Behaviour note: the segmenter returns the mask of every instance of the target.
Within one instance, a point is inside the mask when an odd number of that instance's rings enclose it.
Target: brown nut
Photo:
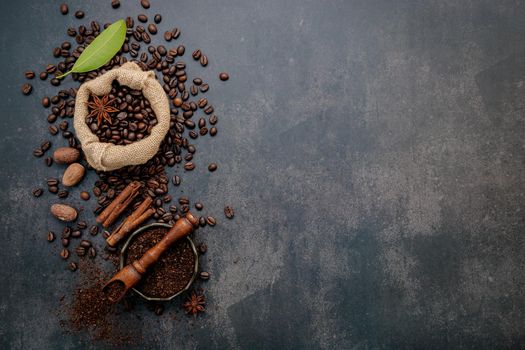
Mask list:
[[[58,164],[70,164],[76,162],[80,157],[80,151],[75,148],[69,147],[62,147],[55,150],[53,155],[54,161]]]
[[[77,217],[77,210],[74,208],[70,206],[62,204],[53,204],[51,207],[51,213],[58,219],[65,222],[69,222],[74,221]]]
[[[62,180],[62,184],[65,186],[74,186],[79,183],[82,179],[85,173],[85,169],[81,164],[77,163],[73,163],[68,166],[63,175]]]

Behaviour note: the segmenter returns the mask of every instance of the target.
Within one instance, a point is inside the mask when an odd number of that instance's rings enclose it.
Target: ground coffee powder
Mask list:
[[[171,296],[185,288],[190,281],[194,273],[195,265],[195,257],[191,247],[187,239],[181,239],[170,247],[159,259],[156,264],[149,269],[143,277],[141,281],[135,288],[147,296],[165,298]],[[125,265],[129,264],[136,260],[140,259],[145,252],[159,242],[168,232],[167,228],[162,227],[158,228],[153,228],[143,232],[139,236],[134,238],[127,250]]]

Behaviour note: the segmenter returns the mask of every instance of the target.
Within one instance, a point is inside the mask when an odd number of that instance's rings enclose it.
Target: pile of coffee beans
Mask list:
[[[115,80],[112,84],[112,89],[108,96],[110,104],[120,111],[109,113],[110,122],[103,118],[99,121],[96,114],[90,114],[93,110],[88,107],[88,115],[86,122],[92,132],[97,135],[100,141],[120,145],[126,145],[145,138],[150,135],[153,127],[158,123],[155,114],[150,105],[149,101],[145,98],[140,90],[133,90],[126,86],[121,85]],[[93,102],[93,97],[90,97],[90,102]]]

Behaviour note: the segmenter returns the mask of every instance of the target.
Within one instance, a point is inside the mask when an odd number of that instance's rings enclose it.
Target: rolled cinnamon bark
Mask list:
[[[103,224],[101,225],[106,228],[113,224],[120,215],[130,204],[133,200],[139,193],[139,191],[142,186],[140,182],[134,181],[124,188],[124,189],[102,212],[96,219],[97,223]]]
[[[151,197],[147,197],[138,207],[132,214],[128,216],[110,236],[106,240],[108,244],[113,247],[121,240],[127,236],[145,221],[151,217],[155,212],[151,205],[153,201]]]

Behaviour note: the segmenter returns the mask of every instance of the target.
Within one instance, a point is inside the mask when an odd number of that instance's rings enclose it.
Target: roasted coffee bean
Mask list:
[[[88,225],[87,225],[86,221],[82,220],[81,220],[77,222],[77,228],[81,230],[86,229]]]
[[[207,280],[211,277],[210,276],[209,272],[203,271],[201,272],[200,272],[199,276],[201,280]]]
[[[207,223],[206,217],[202,216],[200,216],[199,219],[199,224],[201,227],[205,227]]]
[[[208,225],[213,226],[217,225],[216,224],[216,219],[214,217],[210,216],[208,216],[206,220]]]
[[[198,60],[200,59],[202,54],[201,55],[201,50],[197,49],[192,53],[192,56],[194,60]]]
[[[145,9],[149,9],[150,7],[150,1],[148,0],[141,0],[140,2],[142,7]]]
[[[148,28],[149,33],[153,35],[157,34],[157,29],[156,25],[151,23],[152,24],[149,24],[147,28]]]
[[[49,156],[50,157],[47,157],[44,159],[46,166],[50,167],[53,163],[53,158]]]
[[[208,63],[208,59],[206,55],[201,55],[199,62],[200,62],[201,66],[206,67]]]
[[[196,202],[195,204],[195,208],[200,211],[201,210],[204,208],[203,204],[200,202]]]
[[[211,172],[213,172],[217,170],[217,164],[215,163],[210,163],[208,167],[208,170]]]
[[[69,238],[71,237],[71,233],[72,231],[70,227],[68,226],[66,226],[62,231],[61,239],[62,238]]]
[[[47,236],[47,241],[49,242],[53,242],[55,239],[55,235],[53,231],[48,231]]]
[[[158,24],[161,22],[162,18],[163,17],[159,14],[155,14],[154,18],[154,22]]]
[[[169,42],[170,41],[172,40],[172,32],[170,31],[166,31],[164,34],[164,39]]]
[[[183,45],[179,45],[176,50],[177,51],[177,55],[179,56],[183,56],[185,52],[185,47]]]
[[[77,256],[81,257],[85,256],[86,252],[86,248],[82,247],[83,246],[79,246],[77,247],[76,247],[75,251],[77,255]]]
[[[51,85],[55,86],[59,86],[60,84],[60,80],[56,78],[54,78],[50,80]]]
[[[96,236],[97,235],[99,231],[99,227],[96,225],[92,225],[89,230],[89,231],[92,236]]]
[[[32,88],[33,88],[31,84],[26,83],[22,85],[22,89],[21,90],[24,95],[28,95],[32,92]]]
[[[111,233],[109,231],[105,230],[104,229],[102,235],[104,239],[106,239],[110,237]]]
[[[211,105],[207,106],[204,110],[204,111],[206,114],[210,114],[213,113],[214,110],[212,106]]]
[[[179,186],[181,183],[181,179],[178,175],[174,175],[176,176],[173,176],[172,181],[174,186]]]
[[[210,136],[212,136],[212,137],[216,135],[217,133],[217,129],[216,127],[212,127],[210,130]]]
[[[86,248],[92,247],[90,246],[92,245],[90,241],[86,240],[82,240],[80,243],[80,246]]]
[[[61,250],[60,255],[63,258],[61,259],[67,260],[69,258],[70,254],[69,250],[65,248]]]
[[[43,142],[42,143],[40,147],[41,148],[43,152],[45,152],[50,149],[51,145],[51,142],[47,140]]]
[[[198,245],[198,252],[201,254],[205,254],[207,251],[207,245],[203,243],[202,243]]]
[[[62,15],[67,15],[69,11],[68,5],[64,3],[62,3],[59,8]]]
[[[49,178],[46,183],[47,183],[48,186],[54,186],[58,185],[59,182],[58,179],[54,178]]]
[[[78,267],[77,263],[73,262],[72,261],[69,265],[69,270],[71,270],[73,272],[77,270],[78,268]]]
[[[51,101],[49,97],[44,97],[43,99],[42,97],[41,103],[44,108],[48,108],[51,104]]]
[[[223,81],[225,81],[229,79],[229,75],[225,72],[221,72],[219,75],[219,79]]]
[[[118,0],[112,0],[111,3],[112,8],[116,9],[120,7],[120,1]]]
[[[84,12],[79,10],[80,11],[76,11],[75,13],[75,17],[78,19],[82,19],[85,15],[85,13]]]
[[[58,187],[56,186],[49,186],[48,189],[49,192],[55,194],[59,193],[58,192]]]
[[[31,70],[30,70],[28,71],[27,71],[24,73],[26,78],[29,79],[34,79],[35,75],[35,72]]]
[[[202,136],[204,136],[208,133],[208,129],[205,127],[204,127],[199,130],[199,134]]]
[[[192,162],[188,162],[184,165],[184,169],[188,171],[190,171],[194,169],[195,169],[195,164]]]
[[[196,132],[192,131],[191,131],[187,134],[189,134],[190,138],[195,139],[199,136],[198,135]]]
[[[225,216],[229,219],[232,219],[234,216],[234,211],[232,207],[230,206],[225,206],[224,208],[224,212]]]
[[[209,90],[209,85],[207,84],[202,84],[199,88],[201,92],[205,93],[206,92]]]
[[[67,247],[68,246],[70,241],[69,240],[68,238],[62,238],[61,242],[63,247]]]
[[[203,97],[198,100],[198,106],[199,108],[203,108],[206,107],[207,103],[208,103],[207,99]]]
[[[211,115],[208,120],[210,124],[215,125],[218,121],[218,117],[215,115]]]
[[[182,196],[184,197],[180,197],[178,200],[179,204],[183,205],[184,204],[189,204],[189,202],[190,202],[188,197]]]
[[[33,189],[32,193],[34,197],[40,197],[43,193],[43,189],[41,188],[37,188]]]
[[[188,204],[183,204],[185,205],[181,205],[180,209],[179,209],[182,214],[186,214],[189,210],[190,209]]]
[[[145,23],[148,21],[148,17],[144,14],[139,14],[137,17],[137,18],[140,22]]]
[[[57,194],[58,197],[62,199],[68,197],[69,193],[67,190],[59,190]]]
[[[42,71],[39,75],[39,78],[42,80],[46,80],[48,76],[48,74],[45,70],[43,73]]]
[[[80,198],[87,201],[88,200],[90,199],[90,195],[89,192],[83,191],[81,192],[80,193]]]
[[[71,237],[74,238],[80,238],[82,236],[82,232],[79,230],[72,230],[71,233]]]

